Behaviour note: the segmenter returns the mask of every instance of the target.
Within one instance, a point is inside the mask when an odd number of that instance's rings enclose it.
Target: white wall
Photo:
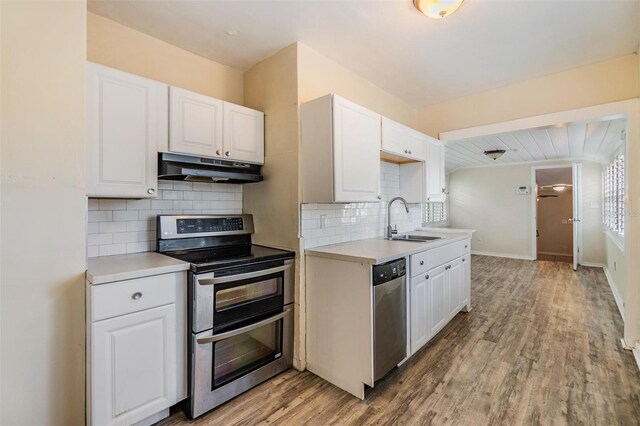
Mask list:
[[[527,186],[531,189],[531,168],[537,164],[516,165],[462,169],[449,174],[449,201],[450,205],[449,220],[451,227],[476,229],[472,242],[472,249],[477,252],[489,253],[526,258],[532,258],[532,195],[516,195],[516,186]],[[582,161],[583,195],[583,261],[601,264],[605,263],[604,242],[601,220],[601,165],[597,163]],[[549,166],[554,163],[544,163]]]
[[[387,224],[387,204],[389,200],[400,195],[400,165],[381,161],[381,171],[380,176],[382,201],[375,203],[325,204],[301,204],[301,234],[304,248],[310,248],[319,246],[382,236],[385,232]],[[423,203],[409,204],[410,211],[408,215],[401,202],[396,202],[392,207],[392,226],[396,225],[400,233],[414,230],[422,225],[422,217]],[[326,227],[320,228],[320,215],[326,215]]]
[[[626,278],[627,264],[625,254],[623,249],[624,243],[620,244],[615,242],[611,236],[607,234],[605,237],[606,263],[605,264],[607,276],[612,288],[613,293],[620,310],[624,312],[626,303],[625,302],[625,298],[627,291]]]
[[[133,200],[119,199],[89,199],[88,208],[88,257],[95,257],[131,253],[156,251],[156,217],[160,214],[242,214],[242,185],[232,184],[159,181],[157,198]]]
[[[0,277],[2,298],[0,302],[1,332],[1,424],[12,425],[84,424],[84,292],[86,201],[84,183],[84,106],[86,7],[85,1],[1,1],[1,63],[2,156],[0,160],[2,196],[1,222]]]

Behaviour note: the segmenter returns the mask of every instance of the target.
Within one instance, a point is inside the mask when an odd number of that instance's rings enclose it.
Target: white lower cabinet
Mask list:
[[[87,423],[91,425],[129,425],[150,419],[157,421],[156,415],[162,412],[186,397],[186,278],[183,272],[90,286],[88,294],[87,315],[88,319],[87,352]]]
[[[411,354],[415,353],[443,328],[458,312],[470,305],[470,259],[468,254],[451,254],[448,261],[444,254],[449,253],[459,253],[457,245],[464,244],[468,247],[468,240],[463,243],[455,242],[450,245],[442,246],[429,252],[419,253],[411,256],[410,305],[410,342]],[[425,271],[425,265],[441,263]]]
[[[92,352],[94,353],[92,371],[94,385],[92,423],[97,425],[116,424],[131,424],[146,418],[176,403],[176,305],[172,304],[97,322],[92,325]]]

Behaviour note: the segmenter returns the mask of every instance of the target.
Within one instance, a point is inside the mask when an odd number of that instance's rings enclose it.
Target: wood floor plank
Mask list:
[[[485,425],[640,425],[640,374],[631,353],[621,348],[622,321],[602,269],[581,267],[576,273],[566,262],[529,261],[479,256],[472,256],[472,312],[458,314],[438,335],[402,366],[392,371],[389,376],[368,391],[366,401],[361,401],[310,373],[290,370],[251,390],[204,416],[191,421],[177,408],[159,426],[195,425]]]

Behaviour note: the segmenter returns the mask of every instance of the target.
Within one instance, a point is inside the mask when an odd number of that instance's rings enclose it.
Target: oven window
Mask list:
[[[282,334],[283,320],[278,320],[237,336],[222,340],[214,343],[213,354],[213,388],[219,387],[272,361],[281,357],[282,353]]]
[[[278,295],[280,293],[279,278],[273,278],[266,280],[227,288],[216,292],[215,303],[215,309],[219,312],[248,303],[257,301]]]

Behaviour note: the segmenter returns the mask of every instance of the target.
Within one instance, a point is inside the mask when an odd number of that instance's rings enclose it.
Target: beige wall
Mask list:
[[[554,195],[557,197],[539,197],[537,204],[537,228],[539,232],[539,236],[537,239],[537,252],[545,254],[566,255],[572,256],[573,252],[573,228],[572,223],[569,219],[573,217],[573,192],[569,189],[562,192],[556,192],[547,190],[539,194]],[[561,223],[564,219],[565,223]]]
[[[243,104],[243,75],[241,71],[207,59],[184,50],[95,14],[87,12],[87,52],[88,60],[197,92],[238,104]]]
[[[417,124],[417,110],[408,104],[334,61],[320,54],[304,44],[298,43],[298,74],[299,102],[302,103],[332,93],[336,94],[387,117],[411,127],[415,128]]]
[[[532,195],[516,195],[516,186],[527,186],[531,189],[532,181],[531,168],[537,164],[462,169],[449,174],[450,226],[458,228],[469,228],[476,229],[472,242],[472,249],[476,252],[488,253],[527,258],[532,258]],[[603,264],[605,262],[604,239],[602,231],[600,202],[601,194],[601,164],[582,161],[583,195],[583,262]],[[598,208],[592,208],[591,202],[598,202]]]
[[[254,215],[256,232],[253,239],[255,243],[269,245],[297,251],[296,267],[295,320],[294,367],[304,369],[304,332],[305,327],[304,300],[304,292],[301,279],[301,260],[298,237],[299,211],[298,153],[299,141],[298,116],[297,57],[297,45],[293,44],[249,69],[244,74],[245,94],[245,105],[265,112],[265,164],[262,170],[264,181],[256,184],[244,185],[243,211]]]
[[[420,108],[418,114],[418,129],[435,137],[441,132],[506,121],[635,98],[639,96],[638,80],[639,64],[637,54],[632,54],[624,57],[534,79]]]
[[[1,327],[1,424],[55,425],[84,423],[84,289],[86,202],[84,183],[84,106],[86,7],[85,1],[2,1],[1,67],[2,155],[0,164],[2,192],[1,257],[2,268],[0,276],[2,298],[0,302]]]

